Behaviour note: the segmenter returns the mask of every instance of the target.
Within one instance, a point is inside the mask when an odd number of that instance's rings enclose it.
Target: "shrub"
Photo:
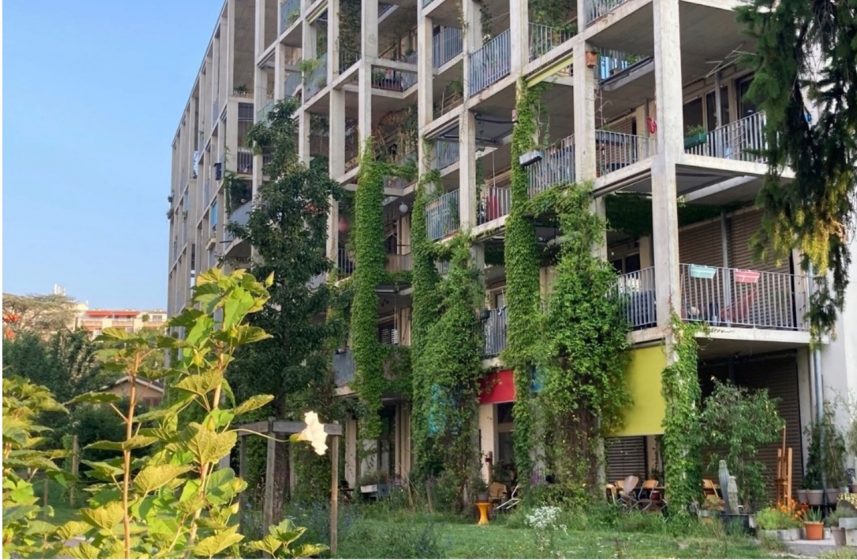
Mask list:
[[[800,527],[800,521],[787,510],[776,507],[768,507],[759,511],[756,515],[756,522],[759,528],[765,530],[776,530]]]

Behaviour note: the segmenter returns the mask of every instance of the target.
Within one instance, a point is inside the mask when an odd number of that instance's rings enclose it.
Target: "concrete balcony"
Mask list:
[[[304,101],[307,102],[324,88],[327,84],[327,55],[325,54],[317,59],[317,66],[304,78],[304,90],[306,94]]]
[[[337,267],[339,278],[347,278],[351,276],[356,268],[356,264],[354,259],[344,246],[338,249],[336,268]]]
[[[500,355],[506,347],[507,341],[507,313],[504,307],[501,309],[492,309],[483,314],[483,324],[484,344],[483,357],[496,357]]]
[[[758,112],[697,136],[689,136],[685,138],[685,153],[695,155],[734,160],[762,163],[767,162],[762,152],[766,147],[765,132],[766,118],[764,112]]]
[[[300,10],[301,4],[300,0],[286,0],[279,5],[279,26],[278,30],[279,34],[283,34],[300,16]]]
[[[478,50],[470,55],[469,94],[472,96],[484,90],[508,75],[511,68],[511,31],[507,29],[488,41]]]
[[[441,195],[436,199],[428,203],[425,210],[426,216],[426,220],[427,236],[432,240],[438,240],[448,236],[458,231],[460,225],[459,216],[459,190],[457,189]]]
[[[605,16],[623,4],[627,2],[627,0],[586,0],[584,7],[584,20],[587,25]]]
[[[573,32],[555,27],[536,23],[529,23],[529,60],[532,61],[549,52],[574,36]]]
[[[501,218],[508,215],[511,208],[511,194],[509,186],[492,186],[484,188],[479,203],[477,213],[477,225],[481,225]]]
[[[441,27],[439,34],[433,35],[432,42],[432,64],[436,71],[461,54],[463,50],[463,35],[460,29],[452,27]]]
[[[597,176],[600,177],[642,161],[655,155],[656,149],[655,138],[634,135],[603,130],[596,130],[596,166]]]
[[[459,142],[440,140],[435,142],[433,169],[442,170],[458,162],[459,158]]]
[[[544,191],[558,185],[571,183],[575,181],[575,155],[574,136],[570,135],[545,149],[541,159],[526,168],[529,182],[528,193],[531,198]]]

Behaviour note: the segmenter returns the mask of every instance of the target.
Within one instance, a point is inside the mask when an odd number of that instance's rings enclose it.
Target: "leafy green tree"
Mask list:
[[[63,294],[52,294],[20,295],[3,293],[3,305],[4,323],[14,333],[25,331],[34,332],[43,336],[47,336],[59,330],[70,326],[74,316],[75,300]]]
[[[853,234],[855,203],[857,196],[857,43],[857,4],[852,0],[752,0],[738,9],[739,19],[745,23],[749,34],[756,39],[756,52],[748,57],[755,74],[748,95],[766,114],[766,148],[762,151],[768,160],[769,172],[758,202],[765,210],[762,229],[756,239],[758,248],[782,259],[794,248],[802,252],[802,269],[809,270],[811,265],[818,276],[816,292],[812,296],[810,318],[814,335],[831,329],[843,304],[851,256],[847,237]],[[781,181],[780,174],[787,165],[795,172],[795,181]],[[818,108],[815,115],[809,106]],[[825,275],[829,270],[831,282]]]
[[[758,457],[762,447],[777,442],[783,421],[778,412],[776,401],[769,398],[766,389],[754,391],[715,380],[714,392],[705,400],[705,405],[700,417],[701,430],[706,443],[711,446],[709,469],[715,469],[720,459],[726,460],[730,473],[736,477],[741,499],[746,507],[759,505],[765,500],[766,480],[764,463]]]

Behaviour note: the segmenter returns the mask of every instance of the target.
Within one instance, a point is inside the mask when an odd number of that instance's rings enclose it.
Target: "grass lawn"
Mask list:
[[[752,539],[743,536],[729,535],[714,529],[707,535],[697,529],[692,536],[672,536],[663,532],[620,532],[602,529],[557,531],[552,544],[548,544],[546,534],[527,527],[514,527],[502,522],[479,528],[474,523],[416,520],[387,521],[375,519],[356,519],[341,538],[337,556],[345,558],[390,557],[513,558],[536,558],[553,557],[586,558],[660,557],[683,558],[756,558],[771,557],[776,551],[764,548]],[[542,547],[536,540],[542,535]]]

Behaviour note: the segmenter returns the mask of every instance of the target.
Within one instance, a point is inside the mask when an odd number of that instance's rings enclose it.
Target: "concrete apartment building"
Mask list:
[[[612,196],[632,193],[645,200],[645,227],[607,233],[603,252],[620,274],[619,288],[627,297],[633,347],[628,383],[635,399],[622,432],[607,440],[607,474],[610,481],[632,474],[658,477],[663,471],[659,440],[664,404],[660,394],[660,375],[666,361],[663,345],[671,307],[685,320],[707,323],[712,328],[700,352],[699,377],[707,392],[714,377],[768,390],[780,403],[794,457],[794,483],[800,485],[807,448],[802,429],[814,416],[821,386],[825,399],[835,400],[857,389],[854,349],[857,338],[857,296],[853,284],[836,335],[813,354],[805,315],[811,283],[798,267],[798,254],[782,263],[756,261],[747,243],[761,221],[752,205],[767,168],[754,151],[763,145],[764,114],[743,98],[752,77],[736,60],[754,46],[735,19],[736,0],[568,0],[549,4],[563,15],[554,22],[535,19],[535,4],[516,0],[392,0],[388,2],[333,0],[226,0],[175,140],[170,237],[170,314],[185,305],[194,273],[225,255],[250,256],[246,245],[223,234],[223,222],[246,220],[248,202],[226,208],[216,166],[261,183],[261,156],[240,165],[242,114],[262,119],[275,99],[297,97],[300,159],[327,158],[331,176],[349,190],[356,189],[359,148],[369,137],[390,162],[417,161],[419,168],[440,170],[441,190],[426,210],[429,236],[439,243],[457,231],[470,231],[476,252],[485,258],[485,390],[480,398],[480,452],[496,465],[512,462],[512,376],[499,357],[506,344],[505,270],[491,255],[502,254],[510,197],[511,141],[518,80],[543,84],[541,149],[525,162],[531,195],[571,181],[590,182],[598,205],[609,205]],[[405,478],[411,467],[409,395],[386,395],[383,430],[376,457],[358,462],[357,420],[346,422],[346,477],[353,488],[363,471],[374,469]],[[385,183],[385,236],[389,271],[410,268],[410,222],[415,183],[392,178]],[[379,337],[388,344],[410,344],[410,297],[408,289],[381,294]],[[348,250],[349,217],[332,208],[327,253],[343,277],[360,267]],[[338,391],[347,398],[354,365],[348,349],[334,355]],[[542,292],[549,290],[554,270],[547,266],[541,273]],[[558,233],[548,228],[536,231],[540,242],[549,243]],[[772,467],[777,453],[773,447],[762,454]]]

